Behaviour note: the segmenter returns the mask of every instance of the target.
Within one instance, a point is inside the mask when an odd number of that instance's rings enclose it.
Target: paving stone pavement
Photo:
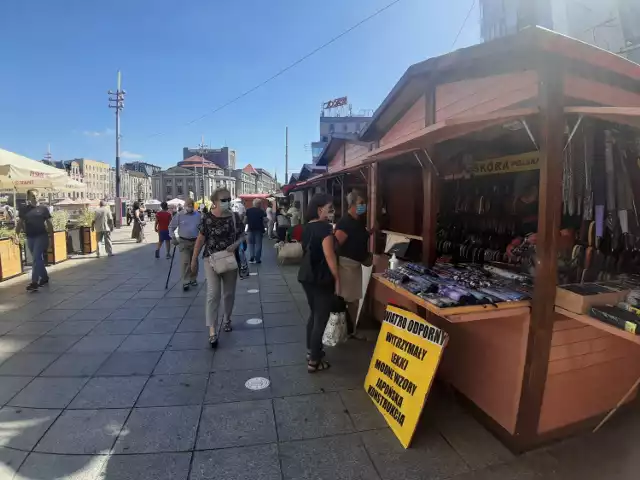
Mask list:
[[[222,333],[217,352],[209,349],[204,321],[205,292],[201,286],[184,293],[180,287],[177,258],[167,291],[164,287],[169,261],[153,259],[153,245],[132,243],[125,228],[115,233],[116,258],[78,258],[51,268],[51,285],[34,294],[25,293],[26,276],[0,284],[0,480],[10,479],[297,480],[325,479],[410,480],[604,479],[615,480],[638,478],[640,459],[636,439],[640,429],[640,412],[621,414],[597,435],[582,436],[516,458],[466,412],[444,388],[436,388],[428,401],[411,449],[404,451],[362,389],[373,341],[352,341],[347,345],[327,352],[333,369],[311,376],[305,370],[304,320],[308,312],[304,295],[296,279],[296,267],[278,267],[271,242],[266,240],[262,266],[252,266],[252,277],[238,282],[232,333]],[[270,379],[269,387],[254,391],[244,387],[247,380],[257,377]],[[375,330],[366,335],[374,340]]]

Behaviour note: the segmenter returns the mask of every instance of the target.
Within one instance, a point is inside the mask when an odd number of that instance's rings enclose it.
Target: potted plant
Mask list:
[[[22,236],[21,236],[18,243],[15,242],[16,235],[15,230],[5,227],[0,227],[0,281],[3,281],[23,273],[23,268],[20,248],[20,244],[25,242]]]
[[[82,254],[89,254],[94,253],[97,249],[97,239],[96,232],[91,229],[95,216],[95,212],[91,211],[87,208],[85,208],[80,215],[78,219],[78,223],[80,227],[80,232],[82,247]]]
[[[47,262],[50,264],[56,264],[64,261],[68,259],[67,248],[67,233],[66,231],[69,218],[68,212],[59,209],[52,214],[52,220],[54,232],[50,235],[49,244],[49,248],[47,254]]]

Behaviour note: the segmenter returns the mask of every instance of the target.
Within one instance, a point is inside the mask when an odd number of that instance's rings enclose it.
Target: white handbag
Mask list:
[[[233,270],[237,270],[238,267],[234,252],[229,252],[225,251],[215,252],[209,258],[210,265],[217,274],[222,274]]]
[[[301,259],[303,255],[303,251],[302,244],[298,242],[294,241],[295,242],[277,244],[276,247],[278,249],[277,256],[278,262],[282,265],[285,261],[290,260],[293,264]]]
[[[348,337],[348,328],[346,322],[346,312],[332,312],[323,334],[322,342],[325,346],[334,347],[347,341]]]

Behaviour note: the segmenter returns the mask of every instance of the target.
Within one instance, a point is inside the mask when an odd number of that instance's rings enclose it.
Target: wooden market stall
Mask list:
[[[442,225],[456,201],[470,191],[482,200],[476,215],[470,207],[463,218],[470,223],[487,208],[483,189],[490,188],[494,205],[514,192],[501,191],[525,177],[537,187],[537,238],[532,273],[535,279],[530,300],[447,308],[440,308],[388,280],[383,274],[388,261],[383,244],[385,236],[374,237],[372,248],[376,254],[375,271],[367,296],[370,314],[381,321],[385,306],[391,303],[417,313],[450,334],[439,376],[458,391],[496,435],[517,452],[592,427],[622,398],[640,375],[640,338],[585,315],[556,305],[559,278],[559,257],[564,247],[561,232],[568,218],[563,180],[567,149],[585,157],[591,155],[582,139],[589,138],[603,150],[606,132],[616,132],[626,139],[640,128],[640,66],[615,55],[541,28],[530,28],[512,36],[464,49],[411,66],[375,113],[372,122],[355,143],[343,141],[327,161],[330,170],[316,181],[349,172],[366,172],[369,201],[369,227],[379,222],[387,234],[398,234],[410,240],[419,261],[432,266],[442,253]],[[509,181],[491,180],[479,181],[479,177],[501,171]],[[640,171],[635,161],[630,161],[628,175],[637,181]]]

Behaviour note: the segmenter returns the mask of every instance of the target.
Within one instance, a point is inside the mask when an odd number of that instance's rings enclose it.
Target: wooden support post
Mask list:
[[[341,217],[342,219],[345,215],[345,191],[344,186],[345,176],[341,177],[340,187],[340,191],[341,199],[340,203],[341,207]]]
[[[537,435],[547,375],[555,315],[554,306],[557,281],[557,257],[559,234],[561,222],[563,146],[565,118],[564,114],[563,67],[548,59],[543,59],[542,66],[538,71],[540,76],[540,129],[539,133],[540,157],[539,210],[536,252],[535,281],[521,396],[516,425],[516,434],[519,444],[525,446],[533,443]]]
[[[368,186],[368,212],[367,216],[368,224],[368,228],[371,229],[375,226],[381,212],[379,210],[380,208],[378,192],[378,174],[379,166],[376,162],[369,165]],[[379,253],[378,237],[377,233],[370,236],[370,252],[375,254]]]
[[[422,238],[422,261],[425,265],[434,266],[437,256],[436,247],[437,219],[439,198],[438,185],[438,178],[433,167],[429,164],[425,164],[422,170],[423,194]]]

